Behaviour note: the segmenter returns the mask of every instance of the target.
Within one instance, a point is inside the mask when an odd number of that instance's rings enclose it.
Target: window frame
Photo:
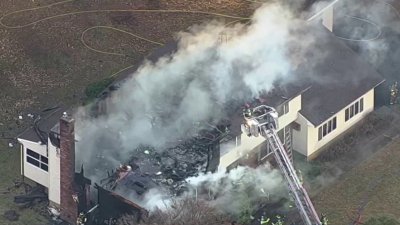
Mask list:
[[[28,148],[26,148],[26,162],[33,166],[34,166],[46,172],[48,172],[49,166],[49,162],[48,157],[42,155]]]
[[[363,97],[361,98],[352,104],[352,105],[345,109],[345,122],[346,122],[358,114],[362,112],[363,112],[364,108],[364,104]]]
[[[322,140],[323,138],[331,133],[335,130],[336,130],[337,126],[337,116],[335,116],[323,124],[318,127],[318,141]]]
[[[286,101],[283,105],[283,115],[287,114],[287,112],[288,114],[290,109],[289,106],[289,101]]]
[[[356,116],[359,112],[359,101],[357,101],[354,105],[355,110],[355,114]]]

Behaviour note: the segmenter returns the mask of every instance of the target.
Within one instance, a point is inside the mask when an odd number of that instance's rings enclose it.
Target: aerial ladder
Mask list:
[[[250,136],[258,137],[260,135],[266,138],[278,164],[288,184],[290,192],[300,213],[305,225],[326,225],[325,219],[320,219],[309,197],[307,192],[300,181],[283,145],[277,134],[278,124],[278,114],[274,108],[265,105],[261,105],[251,109],[249,108],[244,111],[244,116],[245,122],[241,126],[242,132]]]

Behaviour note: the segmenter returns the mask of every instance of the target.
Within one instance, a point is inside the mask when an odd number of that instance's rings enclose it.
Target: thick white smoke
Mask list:
[[[186,186],[188,190],[184,195],[172,198],[163,190],[155,188],[146,193],[143,199],[137,198],[134,194],[125,192],[120,192],[121,195],[139,204],[150,211],[157,209],[165,210],[176,200],[187,197],[205,200],[211,205],[231,215],[238,216],[245,206],[257,208],[257,203],[270,203],[281,199],[287,196],[287,189],[284,184],[282,175],[279,170],[273,169],[268,165],[264,165],[257,168],[253,168],[240,166],[227,172],[225,171],[219,171],[215,173],[204,173],[194,177],[190,177],[186,179]]]
[[[190,135],[194,122],[215,122],[226,116],[231,103],[257,96],[261,92],[268,92],[278,79],[290,80],[292,67],[297,63],[290,60],[302,49],[306,49],[314,40],[313,35],[297,31],[302,27],[304,22],[295,19],[286,8],[276,4],[268,4],[258,9],[253,16],[249,26],[237,25],[227,28],[220,22],[214,21],[201,25],[193,26],[190,31],[178,34],[179,43],[177,52],[172,55],[163,57],[155,63],[145,62],[131,78],[125,82],[122,86],[108,101],[107,115],[96,118],[88,118],[84,108],[77,116],[77,132],[79,137],[77,159],[82,161],[92,175],[96,174],[95,168],[101,168],[98,175],[103,176],[104,169],[116,167],[121,161],[125,161],[133,149],[140,144],[162,146],[168,141]],[[228,35],[227,42],[219,43],[221,33]],[[289,46],[295,47],[296,52],[290,51]],[[99,160],[104,163],[99,166]]]
[[[208,197],[209,202],[216,207],[232,215],[239,215],[245,207],[254,207],[253,210],[258,208],[257,203],[270,203],[278,200],[287,195],[287,190],[284,184],[280,171],[276,169],[272,170],[269,165],[264,165],[257,168],[242,167],[238,167],[226,173],[224,170],[213,174],[209,173],[187,179],[188,184],[194,189],[198,191],[193,194],[201,195],[197,192],[203,192],[203,199]]]

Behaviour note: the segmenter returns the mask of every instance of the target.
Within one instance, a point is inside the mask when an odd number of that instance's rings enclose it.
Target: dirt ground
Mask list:
[[[0,29],[0,164],[2,168],[0,172],[0,225],[44,224],[43,218],[30,209],[19,210],[12,202],[12,197],[22,190],[7,190],[13,186],[14,179],[19,179],[20,164],[18,148],[8,148],[8,142],[32,122],[27,117],[27,113],[34,113],[60,103],[70,106],[82,105],[85,99],[84,91],[87,86],[108,77],[126,67],[137,64],[154,49],[173,39],[176,33],[186,29],[192,25],[215,19],[231,22],[237,19],[214,15],[207,13],[216,13],[240,17],[249,17],[259,4],[245,0],[210,0],[198,1],[176,0],[71,0],[64,1],[46,0],[1,0],[0,5],[1,24]],[[4,219],[3,213],[11,208],[21,214],[18,221],[11,222]],[[135,12],[128,10],[164,10],[203,11],[203,14],[183,12]],[[137,35],[154,43],[132,36]],[[16,11],[33,8],[35,10]],[[58,2],[63,3],[47,6]],[[22,114],[22,121],[18,118]],[[59,16],[67,13],[71,14]]]

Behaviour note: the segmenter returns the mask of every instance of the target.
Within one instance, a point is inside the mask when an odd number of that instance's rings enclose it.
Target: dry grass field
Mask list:
[[[82,105],[86,98],[85,89],[90,85],[108,78],[117,72],[129,66],[138,65],[145,56],[164,43],[172,41],[176,33],[188,28],[192,25],[215,19],[231,22],[238,19],[228,17],[249,17],[258,4],[248,0],[206,0],[202,1],[170,0],[71,0],[64,1],[43,0],[1,0],[0,6],[0,155],[0,224],[8,225],[19,224],[40,225],[45,224],[42,217],[32,209],[20,209],[12,203],[13,196],[23,190],[7,190],[13,186],[13,181],[19,179],[20,164],[18,148],[8,148],[8,138],[14,137],[32,123],[26,115],[61,103],[71,106]],[[10,209],[17,210],[21,215],[17,222],[6,221],[3,217],[4,212]],[[18,119],[20,115],[24,116],[22,120]],[[199,10],[203,13],[192,13]]]

